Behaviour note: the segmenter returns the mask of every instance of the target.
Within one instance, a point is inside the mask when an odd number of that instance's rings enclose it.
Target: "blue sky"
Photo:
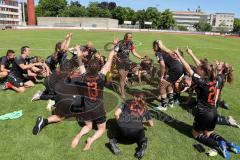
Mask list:
[[[240,18],[240,0],[97,0],[98,2],[105,1],[109,2],[113,1],[117,3],[118,5],[126,7],[130,7],[136,10],[140,9],[144,9],[151,6],[152,7],[156,7],[161,11],[167,9],[174,10],[178,10],[178,11],[182,10],[184,11],[188,9],[194,10],[200,5],[203,11],[207,13],[224,12],[231,13],[235,13],[236,15],[235,16],[239,18]],[[91,0],[78,0],[82,5],[87,6]],[[68,0],[69,2],[72,0]]]

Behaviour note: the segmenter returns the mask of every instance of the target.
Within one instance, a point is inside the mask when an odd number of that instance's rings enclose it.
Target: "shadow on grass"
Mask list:
[[[163,122],[167,125],[175,129],[176,130],[180,133],[190,138],[192,138],[191,132],[192,130],[192,126],[185,123],[174,118],[163,112],[159,111],[150,110],[152,117],[153,117],[158,120]]]

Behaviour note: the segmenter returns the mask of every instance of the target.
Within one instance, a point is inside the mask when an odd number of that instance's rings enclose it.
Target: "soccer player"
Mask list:
[[[216,66],[217,78],[216,78],[219,84],[219,88],[220,92],[219,94],[218,105],[226,109],[230,108],[229,107],[227,103],[224,103],[226,102],[220,99],[222,98],[220,98],[222,90],[226,81],[227,82],[230,84],[233,82],[233,73],[232,73],[233,71],[232,66],[227,63],[216,61]]]
[[[139,159],[143,157],[147,148],[147,138],[145,135],[143,124],[148,125],[146,126],[152,127],[153,125],[153,121],[152,121],[150,113],[147,108],[146,104],[144,100],[144,95],[142,94],[137,94],[134,99],[135,100],[129,101],[128,101],[124,104],[121,105],[115,112],[115,118],[117,122],[117,129],[111,132],[115,132],[115,135],[109,139],[109,146],[112,152],[116,155],[120,153],[120,150],[117,145],[118,142],[135,142],[138,144],[138,148],[135,154],[135,157]]]
[[[192,70],[189,64],[185,61],[177,50],[175,51],[183,65],[187,73],[191,76],[193,81],[197,86],[197,110],[194,121],[192,133],[194,138],[200,142],[212,148],[220,150],[226,159],[230,160],[230,155],[227,148],[234,152],[238,154],[240,153],[240,147],[235,144],[230,142],[226,140],[221,136],[213,132],[215,128],[217,120],[217,110],[216,105],[218,97],[217,92],[217,84],[214,67],[206,61],[202,61],[200,65],[197,66],[196,73]]]
[[[70,107],[73,105],[84,109],[83,113],[79,115],[80,118],[85,120],[86,126],[84,126],[78,135],[74,139],[72,143],[72,148],[76,147],[82,135],[87,134],[92,128],[92,121],[98,125],[99,130],[95,133],[93,137],[89,138],[85,147],[84,146],[84,150],[90,149],[92,143],[102,135],[105,132],[106,122],[105,112],[103,104],[103,91],[105,76],[104,76],[109,70],[111,66],[112,57],[115,55],[114,50],[110,53],[108,61],[101,70],[102,71],[98,72],[98,62],[94,60],[95,61],[90,61],[88,70],[86,72],[84,65],[81,60],[82,52],[78,46],[77,51],[79,54],[79,69],[82,76],[76,77],[72,80],[70,84],[66,84],[66,79],[72,71],[73,67],[69,66],[69,70],[65,71],[61,74],[55,78],[54,77],[55,81],[53,85],[55,93],[55,103],[56,108],[54,114],[48,118],[38,117],[35,125],[32,132],[35,135],[39,134],[42,129],[49,124],[56,123],[61,121],[69,116],[65,112],[69,112]],[[84,90],[81,88],[84,83],[85,87]],[[95,82],[91,81],[94,79],[97,81]],[[55,74],[59,75],[58,72]],[[83,97],[85,99],[82,101]],[[64,68],[67,69],[67,67]]]
[[[6,54],[6,56],[0,57],[0,82],[4,82],[5,78],[7,77],[9,73],[11,68],[10,67],[14,60],[15,56],[15,52],[12,50],[8,50]]]
[[[26,79],[24,76],[24,74],[28,74],[30,76],[36,76],[36,75],[31,73],[30,70],[33,67],[42,65],[41,63],[37,63],[27,64],[26,60],[29,56],[31,52],[30,47],[26,46],[23,46],[21,49],[21,55],[14,60],[11,70],[8,76],[5,84],[4,89],[12,89],[20,93],[25,92],[26,88],[35,86],[34,85],[34,83],[30,80]]]
[[[85,69],[84,65],[80,66],[81,71],[82,75],[79,77],[79,81],[75,83],[80,83],[78,84],[84,83],[86,87],[84,101],[84,112],[89,113],[84,115],[78,115],[85,121],[85,125],[81,130],[75,137],[72,142],[71,146],[72,148],[76,148],[82,136],[90,132],[94,123],[97,125],[98,129],[93,136],[88,138],[85,146],[83,150],[86,151],[90,149],[93,142],[99,138],[103,135],[106,129],[106,115],[104,107],[103,96],[103,91],[105,82],[105,78],[106,74],[110,71],[113,59],[115,55],[115,50],[111,50],[109,55],[108,60],[101,70],[99,72],[99,65],[98,61],[94,60],[95,59],[89,61],[87,71]]]
[[[142,60],[140,64],[140,68],[138,72],[139,83],[141,83],[142,74],[143,75],[145,75],[150,74],[151,78],[152,79],[153,79],[155,75],[156,69],[153,65],[154,63],[154,61],[147,56],[146,57],[145,55],[144,60]]]
[[[46,64],[44,60],[45,59],[43,59],[40,57],[35,56],[30,58],[27,61],[28,64],[35,63],[39,63],[43,64],[39,66],[35,66],[30,69],[31,72],[35,74],[36,74],[36,76],[28,77],[34,82],[41,79],[45,78],[50,75],[51,72],[49,68]]]
[[[155,109],[163,111],[167,110],[168,105],[169,106],[172,107],[174,103],[174,95],[173,86],[178,79],[184,74],[184,70],[183,66],[174,52],[167,48],[166,47],[160,40],[157,40],[153,42],[153,49],[155,52],[155,54],[160,65],[160,94],[161,104],[157,107]],[[167,98],[169,99],[167,102]],[[165,71],[168,70],[168,72]]]
[[[220,62],[216,61],[216,70],[217,74],[216,78],[219,84],[220,93],[219,94],[218,105],[222,107],[223,108],[228,109],[228,104],[220,98],[221,92],[224,86],[225,82],[226,81],[231,84],[233,80],[233,76],[232,72],[233,72],[232,66],[226,63],[222,62]],[[191,57],[197,66],[201,64],[201,62],[196,56],[191,49],[187,48],[187,52]]]
[[[84,50],[82,51],[87,53],[85,56],[85,64],[86,64],[92,59],[93,55],[94,55],[98,52],[97,51],[93,46],[93,43],[90,41],[89,40],[85,46],[84,46],[82,50]]]
[[[47,57],[46,61],[45,62],[48,66],[50,68],[51,72],[55,72],[58,64],[59,64],[61,69],[64,67],[65,60],[67,59],[67,53],[69,46],[70,43],[72,38],[72,33],[68,33],[65,38],[63,42],[60,42],[56,43],[55,47],[55,51],[54,52],[51,56]]]
[[[117,53],[116,59],[117,57],[116,63],[118,72],[120,79],[119,91],[122,99],[125,99],[125,90],[126,78],[128,74],[130,66],[130,62],[129,55],[131,53],[136,57],[140,59],[143,59],[143,57],[136,52],[136,48],[133,42],[132,41],[132,33],[126,33],[123,40],[119,41],[120,42],[115,42],[116,46],[115,45],[115,50]]]

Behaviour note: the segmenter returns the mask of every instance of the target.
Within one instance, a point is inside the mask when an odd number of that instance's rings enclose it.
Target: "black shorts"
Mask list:
[[[105,115],[103,116],[98,118],[94,120],[93,121],[94,124],[98,125],[102,124],[106,122],[106,116]]]
[[[18,87],[23,87],[25,82],[27,82],[27,79],[23,78],[19,78],[14,76],[15,75],[8,75],[6,82],[8,82],[12,83],[15,87],[20,88]]]
[[[130,66],[131,64],[130,60],[121,60],[116,63],[117,69],[118,70],[122,69],[126,71],[129,71],[130,70]]]
[[[134,128],[124,127],[118,126],[117,132],[115,136],[116,139],[121,142],[138,142],[136,143],[141,144],[146,138],[144,128]]]
[[[181,67],[177,67],[179,68],[173,69],[168,71],[168,75],[169,75],[167,79],[166,80],[171,83],[175,83],[184,73],[184,69]]]
[[[194,121],[193,126],[194,130],[198,132],[209,131],[213,131],[215,128],[217,121],[217,111],[216,109],[210,110],[203,110],[198,107],[196,112]]]

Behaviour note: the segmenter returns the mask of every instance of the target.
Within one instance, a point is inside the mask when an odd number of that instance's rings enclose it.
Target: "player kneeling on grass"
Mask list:
[[[30,53],[31,52],[29,47],[27,46],[23,46],[21,49],[21,55],[14,60],[11,70],[8,76],[5,84],[4,89],[12,89],[16,91],[17,92],[25,92],[26,88],[35,86],[34,85],[34,83],[30,80],[24,77],[24,74],[32,75],[30,69],[36,66],[40,66],[42,65],[41,63],[37,63],[27,64],[27,63],[26,59],[29,57]]]
[[[228,149],[238,154],[240,153],[240,147],[235,144],[228,141],[219,135],[217,135],[214,131],[216,125],[218,113],[217,115],[217,109],[216,105],[218,97],[217,92],[217,84],[214,67],[206,61],[204,61],[199,65],[197,66],[196,73],[192,70],[190,66],[182,57],[180,53],[176,49],[176,52],[186,71],[192,78],[192,81],[196,84],[197,90],[197,110],[195,116],[192,134],[195,139],[204,144],[212,148],[219,150],[227,160],[230,160],[230,155],[227,149]]]
[[[15,52],[12,50],[8,50],[6,54],[6,56],[0,57],[0,82],[4,82],[4,81],[7,77],[10,71],[10,67],[14,60],[15,56]]]
[[[135,142],[138,144],[138,148],[135,154],[135,157],[139,159],[143,157],[147,148],[147,138],[145,135],[144,126],[143,128],[143,123],[151,127],[153,126],[153,122],[151,118],[150,112],[148,110],[144,100],[144,95],[142,94],[137,94],[133,100],[121,105],[115,112],[115,116],[117,123],[117,130],[111,132],[115,132],[115,134],[109,141],[109,146],[112,152],[116,155],[120,153],[120,150],[117,145],[118,142]]]

